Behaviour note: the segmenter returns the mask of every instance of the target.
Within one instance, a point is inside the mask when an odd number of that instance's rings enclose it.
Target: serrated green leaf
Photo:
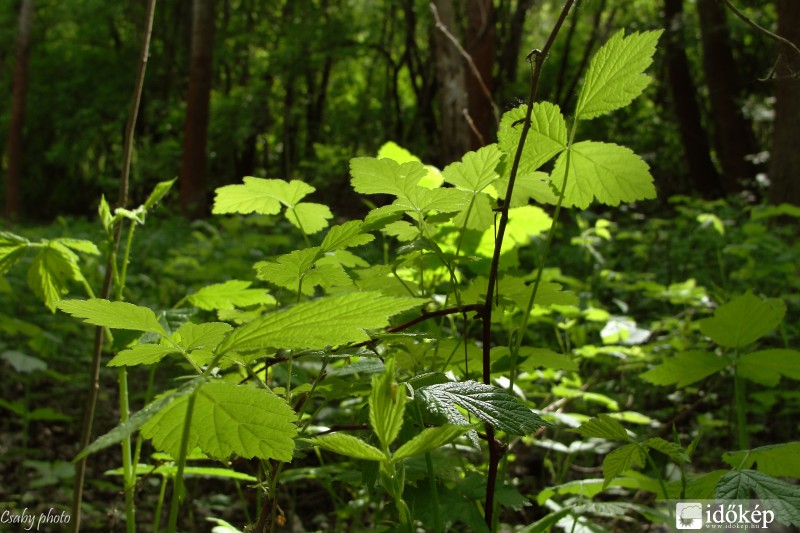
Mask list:
[[[98,214],[102,225],[107,234],[110,232],[111,225],[113,224],[113,218],[111,212],[110,207],[106,200],[104,196],[101,196],[100,202],[98,208]]]
[[[531,239],[549,229],[552,224],[552,219],[545,211],[538,207],[526,205],[518,208],[509,209],[509,219],[501,252],[506,253],[517,247],[530,244]],[[489,228],[482,236],[477,248],[476,253],[485,257],[492,257],[495,244],[495,232],[493,228]]]
[[[483,147],[476,151],[465,154],[459,162],[452,163],[445,168],[442,173],[445,181],[462,190],[475,194],[481,192],[499,177],[495,170],[498,165],[503,154],[494,143]]]
[[[713,317],[700,320],[699,322],[701,332],[712,339],[716,343],[729,348],[741,348],[759,339],[777,327],[783,319],[786,312],[785,303],[779,299],[769,299],[763,300],[748,291],[716,309]]]
[[[41,248],[34,258],[28,271],[27,280],[29,286],[51,311],[55,313],[56,305],[68,291],[68,281],[73,280],[82,280],[83,276],[78,266],[78,256],[67,247],[54,241],[50,241],[47,246]]]
[[[637,443],[629,443],[609,453],[604,459],[602,464],[602,468],[604,476],[604,488],[608,486],[611,481],[633,466],[643,467],[646,460],[646,455],[644,449]]]
[[[800,486],[767,475],[763,473],[751,470],[733,470],[721,478],[716,488],[715,495],[716,499],[750,499],[753,490],[758,498],[769,502],[769,507],[775,514],[775,518],[784,523],[800,527]]]
[[[499,430],[514,435],[523,436],[547,425],[545,421],[519,402],[517,398],[504,389],[476,382],[471,381],[442,383],[420,388],[417,392],[430,410],[445,417],[449,422],[458,425],[465,425],[466,420],[454,406],[459,406],[475,416]]]
[[[274,459],[285,462],[291,461],[296,433],[296,413],[286,402],[269,391],[216,381],[202,384],[197,391],[188,439],[189,450],[198,446],[205,454],[224,460],[233,454],[246,458]],[[155,447],[175,457],[179,457],[185,417],[187,413],[188,397],[183,396],[164,408],[141,427],[142,435],[152,440]]]
[[[286,349],[311,348],[325,348],[329,346],[370,340],[365,330],[386,327],[389,317],[421,305],[427,301],[423,299],[384,296],[376,292],[358,292],[329,297],[299,304],[289,309],[273,312],[251,322],[233,331],[218,349],[220,353],[232,350],[254,349],[270,347],[278,347]]]
[[[642,159],[629,149],[615,144],[590,141],[586,141],[573,144],[569,150],[571,154],[567,185],[564,191],[564,205],[586,209],[595,197],[600,203],[613,206],[626,202],[656,198],[656,192],[648,165]],[[566,151],[559,156],[551,176],[554,184],[560,191],[563,185],[566,170],[567,156]]]
[[[397,196],[405,195],[407,189],[417,186],[420,180],[428,174],[427,170],[419,161],[410,161],[401,164],[391,159],[355,158],[350,160],[351,183],[355,191],[362,194],[391,194]]]
[[[100,252],[96,245],[92,242],[87,240],[67,238],[58,238],[51,241],[52,242],[56,242],[73,250],[91,255],[99,255]]]
[[[335,453],[356,459],[372,461],[383,461],[387,460],[386,455],[378,449],[359,439],[351,435],[340,433],[335,433],[318,437],[309,440],[312,444]]]
[[[75,457],[74,461],[78,461],[84,457],[120,442],[132,434],[144,424],[174,402],[192,393],[202,382],[202,378],[195,378],[175,391],[169,391],[162,394],[143,408],[132,415],[125,421],[94,441]]]
[[[788,349],[771,349],[748,353],[738,359],[737,366],[741,376],[757,383],[772,387],[778,384],[782,376],[795,380],[800,380],[800,352]]]
[[[518,175],[530,175],[545,163],[566,148],[567,142],[567,135],[566,124],[558,106],[548,102],[539,102],[534,105],[531,116],[531,126],[524,147],[518,170]],[[523,126],[522,122],[527,112],[527,105],[522,105],[504,114],[498,132],[499,148],[509,156],[507,163],[510,170],[520,139]]]
[[[467,431],[468,427],[452,425],[446,425],[444,426],[427,428],[402,445],[393,453],[393,460],[400,460],[432,451],[450,442]]]
[[[553,205],[557,204],[558,198],[551,185],[549,175],[543,172],[520,169],[516,178],[513,192],[509,207],[513,208],[527,205],[531,199],[537,203]],[[494,182],[491,187],[494,189],[499,197],[504,198],[507,196],[507,189],[510,177],[510,169],[507,162],[503,167],[502,172],[502,178]]]
[[[0,275],[2,275],[9,271],[19,260],[23,255],[28,246],[28,242],[20,242],[2,239],[4,238],[0,234]]]
[[[220,322],[214,322],[198,324],[187,322],[180,327],[172,336],[173,340],[186,351],[201,349],[213,350],[233,328],[228,324]]]
[[[460,212],[453,218],[452,222],[455,227],[482,232],[492,227],[495,219],[495,213],[493,210],[489,196],[483,193],[479,193],[474,195],[468,207]]]
[[[276,302],[274,297],[269,294],[265,289],[250,289],[251,282],[236,280],[230,280],[225,282],[209,285],[188,296],[187,301],[192,305],[204,310],[231,310],[235,307],[245,307],[253,305],[264,304],[268,305]]]
[[[315,190],[312,186],[298,180],[287,181],[275,179],[265,179],[253,177],[245,177],[241,185],[229,185],[216,189],[216,195],[212,214],[221,214],[236,213],[243,214],[256,213],[270,215],[280,213],[281,205],[294,206],[304,197]]]
[[[686,451],[679,445],[675,443],[667,441],[658,437],[654,438],[650,438],[642,442],[642,445],[648,448],[661,452],[669,457],[679,464],[692,462]]]
[[[627,105],[640,95],[650,82],[650,77],[643,73],[652,62],[652,57],[662,30],[642,32],[635,32],[625,38],[624,30],[620,30],[610,38],[592,58],[580,92],[576,108],[576,116],[578,120],[592,119]]]
[[[369,399],[369,416],[370,424],[382,445],[387,450],[397,437],[403,424],[403,419],[407,398],[404,387],[397,384],[394,379],[395,367],[394,358],[386,364],[386,369],[384,373],[372,377],[371,393]]]
[[[413,214],[426,215],[432,211],[443,213],[454,213],[463,209],[469,204],[469,200],[471,196],[468,192],[450,188],[442,188],[430,189],[419,186],[406,188],[408,189],[391,205]]]
[[[167,181],[159,182],[148,197],[144,204],[144,208],[148,210],[152,209],[170,190],[176,180],[174,179]]]
[[[322,204],[307,202],[303,202],[286,208],[285,217],[294,225],[304,233],[308,235],[314,234],[324,229],[329,225],[328,220],[333,219],[333,214],[327,206]]]
[[[58,303],[58,308],[62,311],[93,325],[117,329],[131,330],[155,333],[162,336],[166,336],[166,332],[159,322],[151,309],[124,302],[114,302],[103,299],[90,299],[88,300],[66,300]]]
[[[752,468],[753,464],[757,464],[756,470],[769,476],[800,478],[800,442],[791,442],[783,444],[770,445],[748,450],[724,453],[722,459],[733,468],[739,470]]]
[[[666,359],[663,363],[644,373],[639,377],[656,385],[676,385],[679,389],[701,380],[727,367],[731,362],[727,359],[707,351],[693,350],[680,353],[673,357]]]
[[[261,279],[282,287],[298,292],[304,277],[314,266],[315,262],[322,257],[322,253],[318,246],[304,249],[296,250],[278,257],[275,262],[269,261],[258,262],[254,266],[257,272],[257,276]],[[308,286],[304,292],[309,295],[313,293],[313,286]]]
[[[605,414],[599,414],[598,417],[590,419],[582,424],[576,431],[586,438],[599,438],[629,442],[631,438],[623,426],[615,419]]]
[[[368,233],[363,233],[362,229],[363,225],[362,221],[353,220],[331,227],[319,248],[324,252],[339,250],[362,245],[371,242],[375,237]]]
[[[112,367],[125,366],[148,365],[155,364],[168,355],[180,351],[173,346],[154,344],[140,344],[128,349],[124,350],[120,352],[108,362],[108,366]]]

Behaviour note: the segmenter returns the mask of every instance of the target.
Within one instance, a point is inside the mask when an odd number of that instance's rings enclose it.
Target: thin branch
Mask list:
[[[491,351],[491,338],[493,298],[498,276],[500,255],[505,232],[509,218],[509,207],[525,142],[530,129],[533,105],[536,99],[542,66],[575,0],[566,0],[559,16],[542,50],[534,50],[528,56],[528,60],[532,62],[531,82],[526,114],[519,142],[510,173],[506,196],[503,202],[495,243],[482,319],[483,327],[482,335],[483,347],[482,359],[483,371],[483,383],[490,384]],[[495,439],[493,426],[487,424],[486,429],[489,446],[489,460],[484,515],[487,526],[492,530],[494,514],[494,497],[499,463],[502,456],[502,444]]]
[[[462,56],[468,63],[473,74],[477,79],[482,92],[492,107],[496,123],[500,123],[500,113],[491,93],[484,81],[470,54],[464,49],[458,40],[441,21],[437,8],[433,3],[430,3],[430,8],[433,14],[437,28],[450,40]]]
[[[738,17],[746,23],[754,28],[758,31],[766,35],[772,39],[782,43],[790,47],[800,56],[800,49],[793,43],[789,40],[766,29],[755,22],[735,7],[730,0],[722,0],[723,3]]]
[[[145,33],[134,92],[124,140],[124,158],[120,185],[119,204],[124,207],[128,202],[129,179],[135,129],[141,98],[152,32],[156,0],[150,0],[147,8]],[[80,444],[80,450],[84,449],[90,444],[94,417],[100,385],[99,377],[104,337],[103,327],[96,327],[94,342],[89,395],[84,413],[83,425]],[[76,465],[72,507],[73,531],[79,532],[81,519],[81,507],[88,456],[84,456]],[[113,244],[108,259],[101,298],[108,299],[112,291],[114,266],[121,236],[122,223],[118,222],[115,228]]]

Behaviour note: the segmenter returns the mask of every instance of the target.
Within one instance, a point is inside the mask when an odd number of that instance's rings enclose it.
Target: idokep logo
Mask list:
[[[699,502],[678,502],[676,505],[675,519],[676,523],[675,525],[677,529],[688,530],[698,530],[703,528],[703,505]]]

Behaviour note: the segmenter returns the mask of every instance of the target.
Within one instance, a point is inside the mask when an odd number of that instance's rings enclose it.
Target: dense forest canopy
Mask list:
[[[495,141],[497,113],[515,107],[527,93],[529,69],[524,56],[541,44],[559,9],[558,2],[548,0],[446,1],[303,0],[299,1],[223,0],[200,2],[180,0],[158,3],[136,140],[132,185],[137,200],[158,181],[189,174],[204,177],[194,185],[208,204],[213,188],[252,176],[308,179],[331,202],[347,206],[352,200],[343,192],[349,157],[374,153],[390,139],[441,168],[467,150]],[[543,71],[540,96],[569,111],[590,54],[620,27],[630,30],[664,27],[669,30],[651,73],[655,80],[645,96],[624,112],[592,125],[594,137],[615,139],[643,154],[653,170],[662,199],[678,192],[716,197],[745,190],[761,196],[769,173],[777,89],[791,75],[792,51],[744,22],[717,0],[586,0],[579,2]],[[19,192],[6,182],[6,204],[28,217],[47,220],[58,214],[92,212],[101,193],[110,194],[120,174],[124,130],[144,29],[145,1],[4,2],[1,14],[0,94],[6,95],[0,110],[0,138],[6,170],[13,151]],[[9,144],[15,59],[21,9],[30,6],[27,81],[21,143]],[[193,43],[206,43],[209,114],[195,123],[197,107],[189,115]],[[790,32],[793,2],[743,1],[742,15],[775,32],[780,8]],[[193,11],[208,10],[203,31],[193,29]],[[473,61],[471,66],[452,42],[456,40]],[[448,35],[436,27],[435,9]],[[782,201],[798,201],[797,196],[781,194]],[[188,142],[186,132],[203,137]],[[482,88],[472,71],[481,73]]]

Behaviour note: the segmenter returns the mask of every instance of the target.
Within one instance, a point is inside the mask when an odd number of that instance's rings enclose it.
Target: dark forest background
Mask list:
[[[193,217],[206,215],[213,189],[247,176],[305,179],[343,216],[357,206],[347,191],[347,162],[352,156],[373,154],[390,139],[441,168],[465,152],[495,140],[496,114],[518,105],[527,95],[529,71],[525,58],[532,48],[541,47],[560,4],[546,0],[171,0],[158,3],[136,140],[132,181],[132,202],[139,202],[157,182],[181,176],[181,211]],[[800,204],[796,139],[800,137],[799,54],[740,19],[720,0],[582,0],[545,66],[539,95],[571,112],[578,82],[591,55],[615,30],[667,29],[651,72],[656,82],[626,111],[592,123],[592,138],[611,138],[643,155],[652,168],[661,199],[680,193],[713,198],[736,194]],[[5,211],[7,216],[46,221],[63,214],[88,215],[95,211],[100,194],[113,195],[121,172],[123,139],[145,27],[145,0],[13,0],[0,6],[0,143]],[[766,29],[799,43],[800,1],[745,0],[736,3],[742,14]]]

